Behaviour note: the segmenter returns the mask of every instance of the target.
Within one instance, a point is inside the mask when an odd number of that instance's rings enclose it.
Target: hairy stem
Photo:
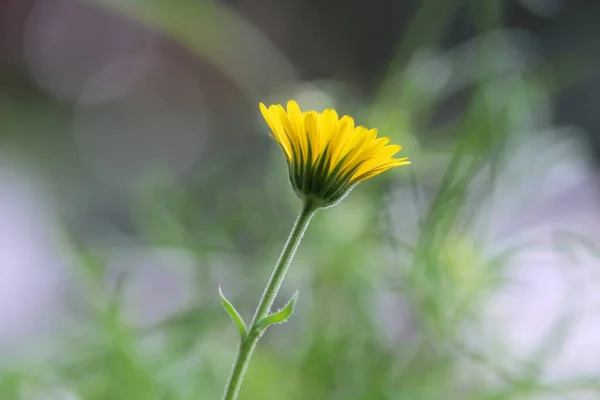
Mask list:
[[[255,347],[263,332],[258,328],[258,322],[263,318],[268,315],[271,307],[285,277],[289,265],[298,247],[308,225],[317,208],[311,200],[305,200],[303,205],[275,267],[259,302],[247,334],[241,341],[238,349],[238,353],[223,396],[223,400],[233,400],[237,399],[238,393],[243,380],[244,375]]]

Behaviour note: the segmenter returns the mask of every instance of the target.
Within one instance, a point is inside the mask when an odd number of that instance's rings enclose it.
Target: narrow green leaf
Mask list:
[[[265,317],[261,319],[258,323],[258,329],[264,329],[271,325],[284,322],[292,315],[299,292],[300,291],[296,291],[284,308],[279,311]]]
[[[247,329],[241,317],[237,311],[234,307],[226,298],[222,292],[220,285],[219,287],[219,293],[222,305],[238,327],[241,337],[244,338],[247,333]]]

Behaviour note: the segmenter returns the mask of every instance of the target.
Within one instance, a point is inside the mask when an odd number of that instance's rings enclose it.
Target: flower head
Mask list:
[[[310,198],[321,207],[330,206],[341,200],[356,184],[375,176],[391,168],[410,164],[407,158],[392,158],[402,148],[398,145],[388,145],[390,139],[386,137],[377,138],[377,130],[355,125],[353,118],[346,115],[340,118],[334,109],[327,109],[320,113],[314,111],[302,112],[295,101],[288,101],[287,111],[280,105],[272,105],[268,108],[260,102],[261,113],[272,131],[273,137],[281,147],[287,159],[290,183],[297,196],[302,199]]]

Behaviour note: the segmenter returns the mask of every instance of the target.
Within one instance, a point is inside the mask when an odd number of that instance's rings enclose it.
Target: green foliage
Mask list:
[[[483,44],[476,48],[477,69],[486,70],[445,89],[427,86],[441,64],[457,74],[468,69],[461,58],[439,52],[434,60],[416,57],[424,47],[435,50],[449,28],[448,24],[465,3],[457,0],[424,0],[404,36],[377,93],[359,109],[363,119],[402,144],[414,164],[400,172],[387,174],[359,186],[339,206],[317,213],[295,258],[281,292],[300,286],[304,297],[296,305],[297,291],[282,309],[260,321],[261,328],[295,318],[266,334],[254,353],[240,399],[333,400],[525,399],[549,393],[600,393],[598,381],[584,377],[548,385],[542,371],[563,346],[576,317],[568,308],[551,333],[522,360],[486,342],[483,350],[472,349],[468,337],[483,338],[484,303],[504,286],[511,261],[527,244],[490,254],[488,240],[477,232],[498,173],[507,165],[507,145],[548,93],[551,66],[538,71],[488,71],[487,58],[494,48]],[[5,365],[0,372],[0,400],[39,398],[29,393],[53,393],[57,388],[84,400],[194,400],[219,398],[236,351],[237,339],[221,307],[225,308],[244,338],[247,329],[240,315],[252,311],[299,206],[288,187],[284,161],[275,145],[271,156],[261,168],[260,179],[229,184],[240,172],[225,169],[232,160],[224,159],[184,188],[164,176],[141,184],[130,210],[135,232],[145,247],[179,249],[194,257],[194,303],[149,326],[137,326],[125,317],[123,292],[129,281],[123,273],[109,291],[108,251],[68,237],[75,278],[82,300],[71,310],[70,323],[56,345],[57,358],[23,366]],[[239,84],[251,98],[280,90],[279,83],[292,81],[295,76],[283,58],[269,58],[268,79],[256,79],[253,63],[272,46],[253,26],[218,2],[88,0],[97,5],[149,25],[208,60]],[[481,16],[476,25],[482,35],[500,27],[499,1],[469,1],[469,13]],[[20,127],[40,107],[35,100],[7,99],[7,127]],[[561,231],[556,244],[574,261],[576,249],[600,257],[600,252],[588,239]],[[449,120],[432,123],[437,106],[469,87],[466,105]],[[238,312],[219,290],[220,301],[213,295],[216,281],[238,287],[231,298]],[[61,116],[66,114],[61,105],[49,111]]]

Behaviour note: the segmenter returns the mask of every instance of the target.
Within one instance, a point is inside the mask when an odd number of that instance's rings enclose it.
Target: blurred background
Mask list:
[[[600,157],[600,76],[600,2],[591,0],[280,0],[141,0],[3,0],[0,4],[0,400],[35,400],[194,400],[219,398],[237,350],[238,331],[221,307],[217,293],[218,284],[248,321],[301,205],[288,187],[286,165],[258,112],[258,102],[283,103],[293,97],[305,110],[332,107],[402,144],[413,163],[362,184],[339,205],[315,216],[275,305],[282,306],[297,288],[301,292],[293,319],[268,331],[255,351],[240,399],[495,399],[600,399],[600,201],[597,176]]]

